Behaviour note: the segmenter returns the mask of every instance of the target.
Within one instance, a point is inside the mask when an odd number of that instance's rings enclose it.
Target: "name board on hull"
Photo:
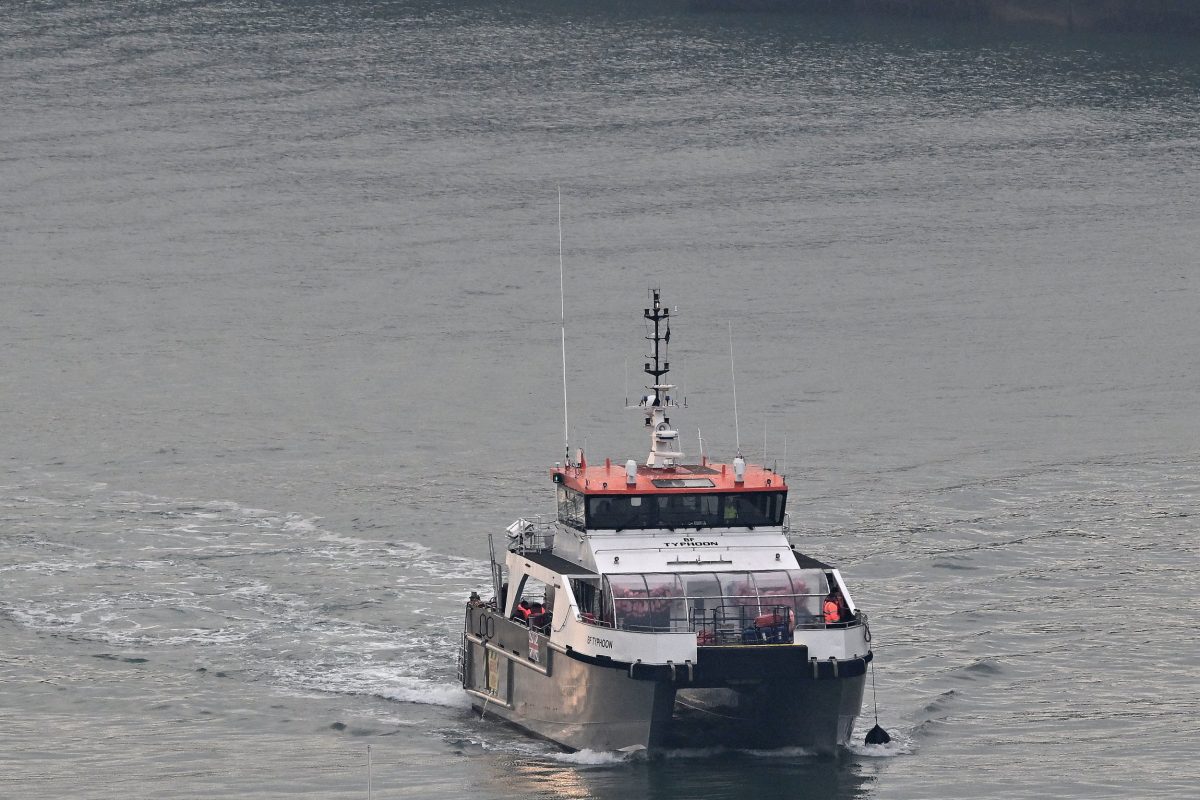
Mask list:
[[[631,663],[639,661],[648,664],[664,664],[669,661],[680,664],[690,660],[695,663],[697,642],[695,632],[666,633],[662,632],[648,633],[622,630],[591,624],[572,618],[567,621],[561,633],[561,639],[556,634],[554,642],[583,655],[610,659],[614,661]]]

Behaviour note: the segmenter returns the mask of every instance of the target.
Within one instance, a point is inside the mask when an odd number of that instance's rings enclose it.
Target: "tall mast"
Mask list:
[[[663,376],[669,371],[668,350],[670,338],[669,308],[663,308],[658,289],[653,289],[652,294],[652,307],[644,310],[644,317],[653,324],[653,335],[645,338],[653,343],[653,352],[647,357],[653,360],[645,363],[644,370],[652,379],[652,384],[646,388],[653,390],[653,395],[646,395],[642,401],[645,411],[646,424],[651,430],[651,449],[645,465],[651,468],[672,468],[683,455],[678,449],[678,432],[671,427],[665,410],[676,405],[668,392],[676,387],[663,381]]]
[[[558,239],[560,270],[560,300],[561,322],[562,366],[563,395],[565,465],[571,466],[569,438],[570,433],[568,411],[566,351],[565,336],[565,287],[563,249],[562,218],[562,203],[561,186],[558,186]]]

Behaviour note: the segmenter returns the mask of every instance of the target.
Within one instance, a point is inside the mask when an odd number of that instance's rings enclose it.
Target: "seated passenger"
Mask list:
[[[540,603],[535,602],[531,607],[529,618],[530,627],[535,630],[542,633],[548,633],[551,619],[551,613]]]
[[[514,609],[512,619],[521,622],[528,622],[531,614],[531,607],[528,602],[523,597]]]

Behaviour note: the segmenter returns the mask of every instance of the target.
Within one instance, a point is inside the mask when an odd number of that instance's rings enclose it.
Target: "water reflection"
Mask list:
[[[679,751],[664,757],[625,760],[609,754],[571,754],[507,760],[493,764],[491,787],[496,793],[511,796],[612,800],[699,797],[714,800],[750,797],[798,800],[845,800],[867,796],[874,783],[879,765],[847,753],[836,759],[814,757],[797,751],[752,753],[708,750]]]

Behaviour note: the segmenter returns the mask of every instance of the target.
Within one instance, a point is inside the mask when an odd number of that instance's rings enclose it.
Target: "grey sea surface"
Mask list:
[[[677,3],[203,2],[6,3],[0,41],[0,798],[365,798],[370,745],[374,798],[1194,798],[1200,778],[1200,670],[1197,666],[1200,379],[1200,56],[1194,44],[786,15],[696,14]],[[790,514],[804,551],[839,564],[873,623],[879,720],[895,740],[823,760],[798,751],[682,751],[649,762],[605,753],[568,754],[471,713],[455,679],[463,600],[488,585],[486,538],[519,516],[553,512],[548,469],[563,451],[556,186],[562,186],[571,442],[595,459],[645,457],[641,418],[622,407],[641,390],[645,290],[658,285],[674,311],[672,374],[688,404],[674,416],[688,451],[774,463],[790,477]],[[729,349],[732,330],[740,412],[734,425]],[[875,720],[869,693],[855,741]]]

